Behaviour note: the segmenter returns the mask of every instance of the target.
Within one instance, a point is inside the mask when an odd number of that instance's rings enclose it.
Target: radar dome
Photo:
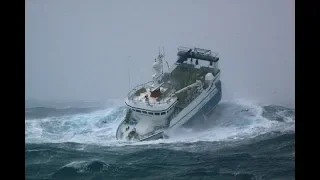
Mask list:
[[[211,81],[215,78],[214,77],[212,73],[207,73],[205,76],[205,80],[207,81]]]

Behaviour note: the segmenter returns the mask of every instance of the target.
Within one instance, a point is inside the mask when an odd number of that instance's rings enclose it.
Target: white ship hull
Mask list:
[[[215,65],[211,68],[207,67],[195,68],[195,65],[183,63],[186,59],[180,59],[178,61],[179,66],[169,73],[171,75],[166,79],[156,74],[154,76],[154,82],[160,82],[150,85],[147,83],[141,86],[138,86],[129,93],[126,102],[126,104],[129,108],[127,115],[120,124],[117,130],[116,135],[117,139],[125,139],[137,141],[155,140],[156,139],[170,137],[171,132],[180,127],[187,124],[199,122],[200,119],[205,118],[220,101],[222,97],[222,93],[220,77],[220,71]],[[207,57],[206,54],[201,54],[196,56],[208,59],[210,63],[219,61],[219,58],[213,57]],[[156,68],[161,61],[160,54],[159,57],[160,61],[156,62],[154,66]],[[179,52],[178,55],[184,56],[183,52]],[[161,84],[160,77],[163,82]],[[194,84],[190,82],[195,81]]]
[[[191,122],[195,123],[205,116],[207,116],[216,106],[221,100],[222,96],[221,82],[219,79],[216,83],[216,87],[211,89],[207,92],[205,92],[196,99],[195,99],[193,104],[190,104],[190,107],[187,107],[184,112],[181,112],[180,116],[175,118],[175,121],[172,121],[172,122],[168,128],[161,129],[146,137],[142,139],[138,140],[139,141],[154,140],[170,136],[171,132],[178,128],[179,128],[186,124]],[[123,120],[118,128],[117,133],[117,139],[121,139],[119,128],[121,127],[121,124],[123,124],[124,120]]]

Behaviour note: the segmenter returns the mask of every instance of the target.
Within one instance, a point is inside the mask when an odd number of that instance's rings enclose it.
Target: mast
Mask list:
[[[165,59],[165,54],[164,45],[163,47],[163,53],[164,61],[166,62],[168,70],[168,72],[170,72],[170,68],[168,63]]]
[[[161,72],[163,75],[163,63],[164,55],[165,54],[161,53],[160,49],[160,45],[158,48],[159,53],[158,58],[161,63]]]

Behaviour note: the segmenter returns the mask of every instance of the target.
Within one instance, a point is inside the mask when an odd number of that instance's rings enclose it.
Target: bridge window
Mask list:
[[[148,112],[148,114],[153,115],[153,113],[152,112]]]
[[[145,111],[143,111],[141,112],[147,114],[147,112]]]
[[[155,113],[155,115],[160,115],[160,113]]]
[[[161,115],[165,115],[167,113],[165,112],[161,112]]]
[[[141,113],[141,111],[139,110],[137,110],[135,111]]]

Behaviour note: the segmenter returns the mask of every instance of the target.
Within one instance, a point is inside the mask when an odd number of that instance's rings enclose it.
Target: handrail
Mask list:
[[[138,85],[134,88],[128,93],[128,100],[129,100],[135,103],[136,104],[141,104],[145,105],[147,103],[143,102],[142,102],[138,100],[134,100],[135,95],[136,91],[142,88],[148,87],[152,87],[150,83],[154,81],[149,81],[149,82],[142,84]],[[151,105],[162,104],[166,104],[170,103],[173,97],[168,98],[170,99],[165,100],[163,99],[157,102],[148,102],[147,104]]]
[[[132,96],[132,94],[134,94],[137,90],[143,87],[151,87],[151,85],[148,85],[154,81],[149,81],[149,82],[141,84],[140,84],[136,86],[132,89],[130,90],[127,96],[128,96],[128,98]],[[132,93],[133,91],[134,93]]]
[[[164,100],[165,99],[155,102],[149,102],[145,103],[147,102],[142,102],[138,100],[134,100],[133,98],[129,99],[130,100],[134,103],[136,104],[149,105],[158,105],[156,104],[161,105],[159,104],[163,105],[161,104],[166,104],[170,103],[174,96],[172,97],[168,98],[170,99]]]

